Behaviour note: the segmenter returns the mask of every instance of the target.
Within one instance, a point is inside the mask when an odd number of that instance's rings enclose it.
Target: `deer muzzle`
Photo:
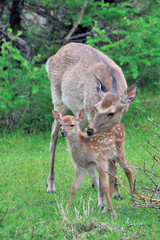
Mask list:
[[[86,130],[86,131],[88,135],[88,136],[92,136],[94,133],[94,129],[89,127],[89,125]]]
[[[67,135],[67,131],[63,129],[62,131],[61,129],[61,135],[62,137],[66,137]]]

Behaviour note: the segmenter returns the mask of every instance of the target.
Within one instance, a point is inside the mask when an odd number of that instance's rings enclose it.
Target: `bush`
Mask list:
[[[140,12],[140,9],[136,9],[132,4],[128,2],[124,2],[116,5],[116,7],[111,7],[106,4],[99,2],[100,9],[97,13],[97,18],[102,21],[100,26],[100,21],[95,22],[95,25],[92,29],[93,36],[88,36],[87,41],[88,44],[100,49],[105,53],[119,65],[122,67],[124,73],[128,83],[131,84],[135,82],[139,83],[139,86],[144,87],[151,85],[153,86],[158,84],[159,80],[160,71],[159,67],[160,55],[160,40],[160,33],[159,29],[160,21],[158,14],[156,15],[160,9],[160,5],[155,2],[153,6],[151,4],[151,8],[149,14],[144,13]]]
[[[13,38],[8,42],[3,39],[3,43],[1,46],[0,71],[1,69],[0,84],[0,124],[1,127],[7,126],[8,128],[17,127],[17,128],[21,127],[25,129],[31,129],[35,128],[42,129],[48,125],[51,125],[52,117],[51,111],[52,105],[50,90],[50,86],[44,64],[40,67],[36,66],[37,61],[39,57],[34,57],[30,64],[28,61],[21,56],[20,51],[12,46],[12,41],[15,39]]]

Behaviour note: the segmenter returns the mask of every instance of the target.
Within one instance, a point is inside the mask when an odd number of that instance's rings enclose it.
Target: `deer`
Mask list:
[[[69,110],[75,115],[79,111],[84,108],[86,112],[84,120],[80,123],[81,130],[89,124],[86,131],[89,137],[109,129],[121,121],[122,116],[128,111],[129,104],[136,98],[137,92],[137,87],[135,84],[129,87],[127,85],[125,78],[121,69],[117,64],[106,55],[98,50],[88,45],[80,43],[69,43],[64,46],[54,55],[47,60],[46,67],[51,87],[52,102],[56,111],[61,112],[61,114],[66,115]],[[51,155],[49,175],[47,181],[47,193],[56,193],[54,177],[54,166],[56,146],[58,141],[60,125],[55,119],[52,125],[50,148]],[[98,180],[94,170],[89,169],[88,173],[89,173],[93,187],[98,187]],[[118,198],[120,194],[117,187],[115,186]]]
[[[117,215],[112,205],[111,199],[114,187],[116,176],[117,168],[114,162],[118,163],[123,169],[128,179],[131,191],[132,202],[134,201],[133,192],[133,178],[131,170],[129,163],[125,158],[124,147],[124,140],[125,132],[124,125],[120,123],[109,129],[91,137],[87,135],[87,132],[82,132],[79,125],[85,117],[85,109],[82,110],[74,116],[68,115],[63,117],[62,114],[57,111],[53,110],[53,114],[56,121],[60,123],[61,133],[61,137],[66,137],[69,150],[71,158],[75,165],[75,176],[72,184],[70,197],[69,201],[71,206],[77,192],[84,177],[86,173],[89,169],[97,170],[99,177],[99,184],[98,203],[101,208],[103,208],[104,200],[104,194],[106,198],[106,202],[103,213],[110,211],[112,218],[116,218]],[[107,183],[107,179],[106,172],[109,173],[109,189]]]

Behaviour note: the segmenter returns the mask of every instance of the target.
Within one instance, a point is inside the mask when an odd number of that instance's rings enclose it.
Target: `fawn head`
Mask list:
[[[94,79],[96,86],[97,91],[99,95],[100,95],[102,99],[95,106],[95,114],[94,118],[92,122],[88,127],[87,130],[87,134],[90,136],[101,132],[109,129],[114,125],[120,122],[124,112],[124,108],[128,105],[135,99],[137,92],[137,86],[133,85],[125,89],[121,97],[120,95],[119,95],[107,90],[106,86],[94,75]]]
[[[79,131],[79,122],[81,122],[84,118],[85,114],[85,110],[83,108],[79,113],[78,112],[76,116],[77,117],[68,115],[63,117],[62,114],[57,111],[53,110],[52,112],[56,121],[58,121],[60,124],[62,138],[63,137],[71,136]]]

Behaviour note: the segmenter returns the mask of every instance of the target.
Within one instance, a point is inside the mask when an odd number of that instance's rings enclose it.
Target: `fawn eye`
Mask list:
[[[70,127],[74,127],[74,124],[72,123],[71,122]]]
[[[107,115],[109,116],[114,116],[115,113],[112,112]]]

